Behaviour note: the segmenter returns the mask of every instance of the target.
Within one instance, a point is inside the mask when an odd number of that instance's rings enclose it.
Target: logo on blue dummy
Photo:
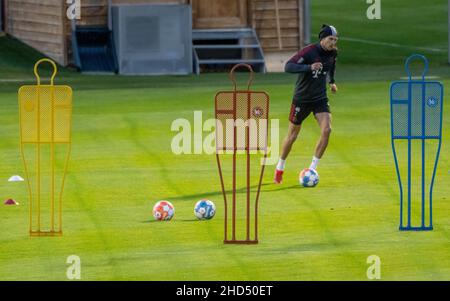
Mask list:
[[[436,107],[438,104],[438,99],[434,97],[429,97],[427,100],[427,105],[430,107]]]

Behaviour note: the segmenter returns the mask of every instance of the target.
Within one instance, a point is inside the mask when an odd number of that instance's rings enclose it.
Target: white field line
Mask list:
[[[401,44],[384,42],[378,41],[361,39],[357,38],[345,37],[341,37],[340,40],[346,41],[363,43],[368,44],[374,45],[385,46],[396,48],[402,48],[406,49],[419,50],[432,52],[436,52],[440,53],[447,52],[447,49],[436,48],[426,47],[421,47],[409,45],[405,45]]]
[[[438,79],[441,77],[437,76],[425,76],[425,80],[434,79]],[[414,80],[421,80],[422,78],[422,76],[412,76],[411,79]],[[405,76],[404,77],[400,77],[400,79],[404,80],[408,80],[410,78]]]
[[[21,82],[31,82],[36,81],[36,79],[28,78],[21,78],[23,79],[15,78],[17,79],[11,78],[13,79],[0,79],[0,82],[6,82],[4,83],[12,82],[10,83]]]

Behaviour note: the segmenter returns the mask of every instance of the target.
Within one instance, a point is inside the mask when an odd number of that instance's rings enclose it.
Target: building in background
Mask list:
[[[278,61],[283,59],[309,42],[309,0],[80,0],[80,19],[72,21],[67,17],[69,5],[65,0],[1,0],[3,4],[5,32],[36,49],[64,66],[74,64],[86,71],[93,71],[88,67],[103,69],[98,71],[109,71],[122,68],[120,64],[120,45],[128,45],[134,41],[136,46],[142,50],[146,47],[160,47],[160,53],[176,53],[169,47],[178,47],[176,43],[165,43],[170,37],[167,32],[175,33],[178,28],[193,41],[185,45],[192,48],[191,69],[182,69],[182,73],[199,72],[224,69],[235,63],[249,63],[258,71],[272,70],[271,61],[278,65]],[[127,26],[134,34],[130,41],[114,41],[119,38],[118,29],[124,27],[123,19],[119,27],[113,25],[119,22],[113,13],[115,7],[125,12],[128,5],[174,5],[188,7],[190,17],[183,21],[186,26],[174,25],[172,32],[167,30],[178,18],[174,17],[172,23],[169,15],[162,15],[153,19],[152,23],[141,15],[134,13],[136,20]],[[102,56],[110,60],[116,60],[115,65],[97,61]],[[149,19],[154,9],[150,8],[146,9]],[[141,30],[145,41],[139,44]],[[156,39],[161,39],[161,43],[150,43]],[[166,71],[173,74],[175,69]],[[147,56],[151,56],[151,48]],[[158,29],[152,31],[149,27]]]

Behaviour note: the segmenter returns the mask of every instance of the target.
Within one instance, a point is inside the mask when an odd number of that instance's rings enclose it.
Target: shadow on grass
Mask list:
[[[173,197],[166,198],[165,200],[170,201],[189,200],[195,199],[199,199],[197,200],[213,197],[222,197],[223,195],[222,191],[213,191],[215,192],[210,192],[195,194],[189,194]],[[296,185],[286,186],[273,189],[265,189],[263,188],[274,186],[274,184],[265,183],[261,185],[261,193],[265,192],[284,191],[282,190],[297,189],[302,186]],[[246,193],[247,187],[242,187],[235,190],[237,194],[242,194]],[[256,193],[257,185],[252,185],[254,186],[250,186],[250,191],[251,189],[252,194]],[[227,190],[227,200],[231,194],[231,190]]]
[[[199,220],[194,218],[190,219],[175,219],[172,221],[177,222],[199,222]],[[169,222],[171,221],[166,221],[150,220],[145,220],[140,222],[141,223],[160,223]]]

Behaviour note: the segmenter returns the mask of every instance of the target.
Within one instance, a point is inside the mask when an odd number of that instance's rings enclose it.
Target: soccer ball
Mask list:
[[[215,214],[216,210],[215,204],[212,201],[208,200],[201,200],[196,203],[196,204],[194,208],[194,213],[196,217],[200,220],[208,220],[213,218]]]
[[[305,170],[302,170],[299,176],[299,184],[305,187],[312,187],[316,186],[319,182],[319,175],[316,170],[307,168],[303,169]]]
[[[153,217],[157,220],[161,221],[165,220],[166,221],[171,220],[175,212],[174,206],[169,202],[167,201],[158,201],[153,208]]]

